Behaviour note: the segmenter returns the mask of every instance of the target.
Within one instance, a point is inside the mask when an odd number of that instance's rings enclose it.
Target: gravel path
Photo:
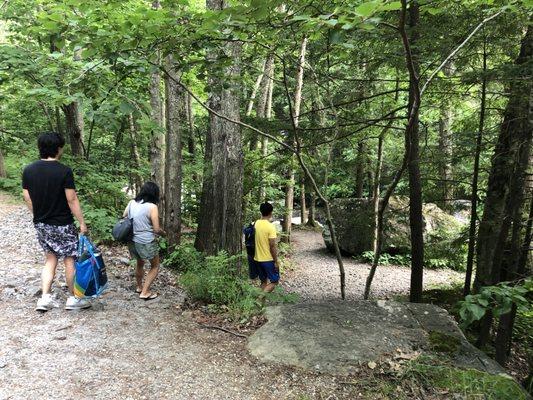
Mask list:
[[[95,301],[92,309],[78,312],[68,312],[60,308],[41,314],[34,311],[39,289],[41,255],[27,209],[0,193],[0,399],[166,399],[347,399],[360,398],[360,389],[332,375],[306,373],[288,368],[262,364],[248,354],[243,339],[218,331],[201,328],[188,311],[182,313],[175,307],[183,301],[183,292],[174,285],[175,277],[168,271],[163,271],[155,288],[161,295],[159,299],[149,302],[140,301],[132,290],[131,268],[126,265],[124,249],[104,249],[111,287],[100,300]],[[63,304],[67,291],[61,284],[65,278],[59,277],[54,287],[54,294]]]
[[[319,301],[319,300],[340,298],[340,282],[337,262],[335,257],[327,251],[320,233],[308,230],[301,230],[295,229],[292,236],[294,250],[292,258],[296,266],[295,270],[288,273],[283,280],[283,286],[288,291],[298,293],[303,301]],[[410,271],[409,267],[389,266],[379,266],[373,281],[371,296],[374,298],[389,299],[396,295],[408,293],[410,281]],[[346,299],[362,299],[366,279],[371,265],[361,263],[351,258],[345,257],[344,262],[346,281]],[[447,269],[439,270],[425,270],[424,275],[424,286],[427,287],[432,285],[449,284],[462,279],[462,274]]]

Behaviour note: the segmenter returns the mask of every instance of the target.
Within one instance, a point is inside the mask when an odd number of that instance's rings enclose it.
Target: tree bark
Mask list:
[[[80,157],[84,155],[83,136],[84,125],[81,111],[78,102],[74,101],[69,104],[62,107],[65,117],[66,129],[69,141],[71,147],[71,151],[73,156]]]
[[[0,147],[0,178],[7,178],[7,172],[6,170],[4,157],[2,149]]]
[[[306,218],[307,213],[306,206],[306,200],[305,179],[305,175],[302,174],[301,178],[300,187],[300,212],[301,224],[302,226],[307,223]]]
[[[484,36],[483,51],[483,73],[481,89],[481,95],[480,112],[478,134],[477,132],[472,182],[471,203],[471,212],[469,230],[468,248],[464,288],[463,292],[465,297],[470,293],[475,250],[476,233],[478,214],[477,215],[478,197],[478,190],[479,168],[484,130],[486,106],[487,77],[486,75],[487,65],[486,36]]]
[[[154,126],[151,133],[152,137],[150,143],[150,163],[151,167],[150,178],[154,182],[160,187],[161,191],[164,191],[164,141],[165,137],[164,130],[164,112],[161,91],[161,73],[159,68],[155,68],[151,73],[149,90],[151,111],[151,119]],[[161,55],[158,49],[154,58],[154,63],[158,66],[161,64]],[[153,9],[160,9],[161,7],[159,0],[154,0],[152,4]],[[160,213],[164,213],[164,207],[160,207]]]
[[[292,217],[294,198],[294,184],[295,180],[294,161],[294,157],[292,154],[291,156],[286,176],[287,180],[285,191],[285,213],[282,228],[285,235],[283,239],[285,243],[290,243],[291,239]],[[298,59],[296,83],[293,112],[292,118],[296,128],[298,127],[302,95],[305,59],[306,55],[307,37],[304,37],[301,43],[300,53]]]
[[[365,157],[366,150],[364,140],[362,140],[358,143],[357,152],[356,162],[355,181],[355,198],[362,198],[363,196],[364,183],[365,173],[365,165],[366,155]]]
[[[410,221],[411,243],[411,269],[410,302],[420,302],[422,298],[423,282],[423,265],[424,261],[422,201],[422,191],[420,174],[419,133],[419,119],[420,97],[419,74],[419,64],[417,54],[412,54],[411,61],[408,61],[410,74],[409,95],[409,101],[411,113],[410,119],[405,134],[405,144],[409,157],[408,165],[410,205],[409,209]],[[411,30],[410,49],[415,44],[418,39],[419,35],[417,31],[419,20],[419,5],[417,1],[413,1],[410,5],[409,12],[409,26]]]
[[[453,120],[453,109],[448,99],[444,99],[440,109],[439,130],[439,151],[441,159],[439,165],[440,173],[441,195],[440,204],[442,208],[449,211],[452,207],[453,193],[453,186],[452,182],[453,178],[452,157],[453,157],[452,136],[451,128]],[[455,68],[451,60],[441,69],[446,77],[452,76],[455,72]]]
[[[165,137],[166,148],[165,161],[165,205],[164,224],[167,235],[168,243],[170,247],[175,247],[180,243],[181,227],[181,203],[182,181],[182,140],[181,140],[183,128],[187,126],[187,103],[185,91],[175,81],[180,79],[179,74],[175,71],[173,57],[169,55],[166,60],[167,68],[170,74],[165,76],[166,108],[166,139]]]
[[[139,190],[142,184],[142,178],[139,173],[141,162],[140,154],[138,149],[137,140],[137,136],[134,116],[131,112],[128,116],[130,137],[131,141],[132,160],[134,165],[135,171],[133,175],[133,180],[135,184],[137,190]]]
[[[482,219],[480,223],[477,245],[477,268],[474,286],[475,290],[480,291],[481,287],[493,285],[499,282],[502,276],[502,264],[504,250],[507,244],[509,233],[513,222],[520,225],[520,221],[516,220],[524,199],[525,176],[531,143],[532,131],[530,101],[532,94],[531,72],[527,65],[533,54],[533,32],[530,27],[522,41],[520,52],[515,64],[521,70],[516,78],[511,81],[509,99],[492,161]],[[488,342],[492,320],[492,313],[487,313],[481,323],[481,327],[476,345],[481,348]],[[512,242],[517,243],[517,232],[513,233]],[[501,348],[500,357],[504,358]],[[514,228],[520,230],[519,225]]]
[[[186,92],[187,114],[187,143],[188,153],[193,156],[195,155],[195,148],[194,127],[194,115],[192,105],[192,100],[190,94]]]
[[[208,254],[215,254],[222,250],[232,255],[241,253],[242,208],[243,188],[243,156],[240,126],[210,113],[209,126],[207,137],[203,187],[197,235],[195,242],[195,248]],[[240,121],[240,105],[238,81],[240,74],[240,61],[241,46],[240,42],[230,42],[223,45],[222,49],[218,51],[212,50],[208,53],[207,57],[214,61],[224,56],[234,61],[225,69],[223,77],[211,75],[209,79],[209,108],[235,121]],[[218,0],[206,0],[207,8],[211,10],[222,10],[226,4],[222,1]]]

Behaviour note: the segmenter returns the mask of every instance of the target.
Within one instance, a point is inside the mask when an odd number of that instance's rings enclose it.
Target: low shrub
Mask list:
[[[182,272],[180,282],[188,294],[193,300],[203,302],[229,314],[232,319],[236,320],[245,321],[253,316],[262,313],[265,303],[290,302],[294,301],[294,296],[285,294],[278,288],[272,293],[266,295],[258,287],[253,285],[246,275],[247,265],[242,255],[230,256],[223,252],[215,256],[205,256],[199,252],[190,244],[179,246],[165,259],[165,265],[177,268]],[[239,263],[241,266],[239,273],[238,269]]]

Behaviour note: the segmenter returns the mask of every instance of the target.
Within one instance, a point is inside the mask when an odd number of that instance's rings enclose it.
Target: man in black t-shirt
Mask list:
[[[75,257],[77,256],[78,234],[73,222],[75,217],[80,224],[80,234],[85,234],[87,229],[76,193],[73,174],[72,170],[58,161],[62,154],[65,143],[64,139],[57,133],[42,133],[38,139],[38,144],[40,159],[27,166],[23,171],[22,182],[24,200],[32,213],[38,240],[45,253],[46,258],[42,273],[42,297],[38,300],[36,310],[41,311],[47,311],[56,306],[51,294],[51,288],[55,275],[58,260],[64,259],[66,280],[71,295],[67,300],[65,309],[77,309],[90,307],[90,303],[84,299],[79,299],[73,296],[73,290],[75,271]]]

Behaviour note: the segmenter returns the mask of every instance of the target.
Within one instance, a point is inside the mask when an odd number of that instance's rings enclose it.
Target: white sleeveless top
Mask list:
[[[155,236],[150,216],[151,208],[155,205],[151,203],[137,202],[133,199],[129,204],[129,217],[133,219],[133,228],[134,236],[133,240],[135,243],[146,244],[153,242],[155,240]]]

